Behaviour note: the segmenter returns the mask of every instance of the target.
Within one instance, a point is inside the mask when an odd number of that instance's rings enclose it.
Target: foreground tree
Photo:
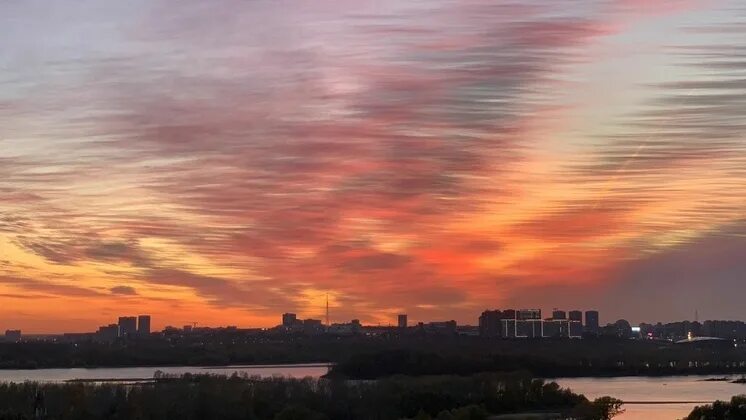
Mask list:
[[[730,402],[717,401],[713,404],[702,406],[698,406],[687,416],[686,420],[746,420],[746,395],[733,396]]]
[[[605,396],[597,399],[592,402],[587,401],[577,405],[573,411],[573,417],[583,420],[609,420],[621,414],[625,411],[622,407],[624,402],[613,397]]]

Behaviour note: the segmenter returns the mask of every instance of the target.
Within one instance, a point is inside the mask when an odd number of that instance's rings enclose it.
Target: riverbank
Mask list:
[[[25,370],[0,370],[0,382],[8,382],[21,383],[26,382],[63,383],[69,381],[85,381],[89,382],[116,381],[128,382],[143,379],[151,380],[154,378],[166,375],[198,375],[205,374],[231,376],[235,373],[242,376],[303,378],[307,377],[319,378],[328,372],[329,366],[324,364],[292,364],[290,365],[237,365],[217,367],[174,366],[112,368],[64,368]]]
[[[61,343],[38,342],[0,343],[0,369],[162,367],[193,366],[211,368],[241,365],[333,364],[329,377],[357,379],[371,379],[400,374],[417,376],[445,374],[468,375],[481,372],[525,371],[536,377],[598,377],[745,374],[746,370],[746,346],[713,348],[667,343],[613,339],[550,339],[532,340],[520,339],[506,340],[456,336],[387,336],[381,337],[351,336],[347,337],[315,336],[249,336],[236,334],[216,337],[179,337],[175,339],[155,338],[128,340],[108,344],[91,342]]]
[[[721,350],[704,352],[700,349],[691,348],[651,346],[645,343],[622,343],[617,342],[592,348],[591,343],[558,343],[556,348],[540,346],[532,347],[522,343],[516,343],[514,348],[505,346],[481,352],[466,348],[459,352],[413,349],[396,349],[353,354],[348,359],[334,365],[327,377],[357,379],[374,379],[394,375],[430,375],[447,374],[466,375],[481,372],[523,370],[537,377],[596,377],[706,375],[746,374],[746,353]],[[578,353],[569,353],[574,349]],[[517,352],[525,349],[525,353]]]

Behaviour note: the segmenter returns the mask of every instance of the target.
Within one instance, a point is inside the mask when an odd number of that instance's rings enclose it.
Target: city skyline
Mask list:
[[[24,332],[18,329],[5,330],[4,341],[16,342],[32,340],[50,340],[70,343],[81,342],[112,343],[118,340],[136,340],[184,334],[202,334],[225,333],[254,335],[260,333],[313,336],[329,334],[337,336],[394,334],[401,333],[409,334],[478,336],[489,339],[562,338],[576,339],[585,338],[595,339],[601,336],[621,338],[663,340],[682,343],[687,342],[709,342],[727,339],[746,340],[746,323],[742,320],[679,320],[671,322],[648,320],[638,323],[630,322],[626,319],[602,320],[599,311],[591,309],[578,309],[568,310],[553,308],[550,315],[537,308],[495,308],[483,310],[476,323],[460,323],[453,320],[420,320],[408,324],[408,314],[397,314],[397,324],[365,324],[356,319],[323,323],[321,319],[304,318],[294,313],[282,313],[279,324],[268,328],[232,325],[210,326],[201,325],[196,321],[181,326],[167,325],[162,328],[151,329],[151,315],[120,315],[117,322],[99,326],[96,331],[71,331],[43,334]]]
[[[391,322],[366,323],[357,318],[349,319],[326,319],[290,312],[283,312],[271,325],[238,325],[234,324],[208,325],[196,320],[183,323],[160,321],[153,324],[151,314],[127,315],[117,314],[114,323],[104,323],[98,326],[98,334],[111,335],[119,337],[135,334],[139,336],[148,335],[152,332],[165,331],[170,329],[185,330],[237,329],[242,330],[271,330],[281,327],[311,327],[312,330],[327,329],[332,326],[341,326],[353,324],[364,327],[397,329],[418,327],[424,325],[451,323],[455,326],[481,329],[484,316],[495,316],[499,319],[538,321],[577,321],[585,327],[591,326],[590,332],[597,332],[599,328],[612,326],[619,322],[627,323],[631,326],[686,323],[735,323],[746,324],[746,320],[736,319],[700,319],[696,310],[693,319],[661,320],[637,320],[626,317],[616,318],[604,318],[599,311],[590,307],[575,307],[571,309],[554,307],[548,311],[535,307],[490,307],[475,315],[473,319],[459,320],[450,318],[434,319],[411,319],[407,313],[396,314]],[[24,331],[24,335],[39,336],[52,336],[66,334],[93,334],[97,328],[86,330],[64,331]],[[10,328],[5,330],[20,334],[22,329]]]
[[[595,308],[604,320],[689,319],[746,319],[741,297],[746,291],[746,143],[742,122],[746,95],[743,30],[746,8],[739,0],[650,2],[638,0],[496,2],[489,0],[318,2],[229,2],[214,8],[196,0],[138,0],[118,2],[28,0],[0,3],[0,243],[0,328],[40,333],[92,330],[123,314],[152,314],[154,331],[170,324],[273,326],[284,311],[325,321],[327,300],[333,320],[359,319],[365,324],[397,324],[397,315],[407,313],[409,322],[450,319],[471,324],[482,310],[499,307]]]

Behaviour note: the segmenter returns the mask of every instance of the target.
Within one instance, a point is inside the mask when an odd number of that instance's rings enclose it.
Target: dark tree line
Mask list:
[[[746,371],[746,354],[740,349],[729,347],[702,347],[683,345],[664,345],[626,340],[564,340],[554,341],[554,346],[547,340],[532,342],[504,341],[491,348],[471,347],[465,346],[459,351],[452,351],[435,346],[429,349],[411,347],[394,349],[359,351],[333,366],[328,376],[358,379],[373,379],[397,374],[412,375],[454,374],[467,375],[482,372],[507,372],[521,370],[540,377],[607,376],[645,375],[650,376],[688,374],[736,373]]]
[[[713,404],[697,407],[687,416],[686,420],[746,420],[746,395],[733,396],[730,402],[717,401]]]
[[[394,377],[377,381],[355,381],[300,379],[204,376],[162,377],[152,383],[132,385],[120,384],[88,384],[84,383],[50,384],[29,383],[0,385],[0,419],[90,420],[105,419],[147,419],[304,420],[385,420],[392,419],[482,420],[493,414],[520,412],[537,410],[561,413],[588,420],[609,418],[618,411],[619,402],[609,398],[592,402],[557,385],[521,375],[485,375],[466,377],[443,376],[437,377]]]
[[[483,372],[526,370],[536,376],[546,377],[573,376],[654,375],[737,373],[746,372],[746,346],[735,347],[727,341],[713,345],[677,345],[666,343],[608,338],[573,340],[566,339],[506,340],[456,336],[388,337],[338,337],[328,336],[248,335],[237,332],[203,336],[192,336],[122,341],[109,344],[90,342],[62,343],[40,342],[0,343],[0,369],[68,367],[170,366],[177,365],[200,366],[242,364],[328,362],[340,364],[334,373],[354,378],[369,378],[395,374],[469,374]]]

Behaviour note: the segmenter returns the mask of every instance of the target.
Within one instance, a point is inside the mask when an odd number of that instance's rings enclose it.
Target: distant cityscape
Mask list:
[[[225,331],[260,333],[346,336],[351,335],[411,334],[472,336],[493,339],[527,339],[558,338],[577,339],[606,336],[633,339],[662,340],[680,342],[711,340],[725,340],[746,341],[746,323],[741,321],[708,320],[703,322],[689,321],[650,324],[644,323],[634,326],[624,319],[601,326],[599,312],[595,310],[553,310],[550,317],[543,318],[541,309],[496,309],[482,311],[476,325],[459,325],[455,320],[422,322],[410,326],[407,314],[398,314],[396,325],[385,326],[375,325],[364,325],[357,319],[342,323],[323,322],[319,319],[299,319],[295,313],[282,313],[281,323],[274,328],[199,327],[197,322],[180,327],[168,326],[158,332],[151,331],[151,315],[120,316],[117,322],[101,326],[95,332],[85,333],[67,333],[52,335],[23,336],[20,329],[7,329],[1,341],[14,342],[28,340],[51,339],[57,341],[92,341],[106,343],[150,337],[157,335],[165,337]]]

